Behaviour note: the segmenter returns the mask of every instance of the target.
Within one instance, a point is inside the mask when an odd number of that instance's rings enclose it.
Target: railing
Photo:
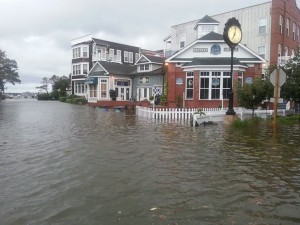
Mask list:
[[[164,120],[170,121],[174,121],[193,122],[193,126],[206,122],[212,121],[213,122],[222,122],[226,113],[227,109],[217,108],[201,108],[201,110],[194,108],[156,108],[136,106],[136,114],[137,116],[149,118],[157,120],[166,121]],[[237,106],[234,110],[237,116],[242,120],[252,117],[252,110],[248,110]],[[258,117],[265,118],[272,116],[274,114],[274,110],[255,110],[254,115]],[[278,115],[285,116],[285,109],[278,109],[277,111]]]
[[[106,55],[103,58],[101,53],[94,53],[92,56],[92,60],[95,61],[102,61],[117,62],[121,62],[121,57],[118,58],[117,55],[104,54]]]
[[[177,120],[184,121],[188,122],[192,120],[195,112],[198,112],[199,108],[156,108],[136,106],[136,115],[143,117],[151,118],[161,120]],[[223,112],[224,115],[224,109],[216,108],[205,108],[200,110],[203,112]]]
[[[278,57],[278,63],[277,64],[281,66],[284,66],[287,62],[287,61],[291,59],[291,56],[280,56],[282,57]]]

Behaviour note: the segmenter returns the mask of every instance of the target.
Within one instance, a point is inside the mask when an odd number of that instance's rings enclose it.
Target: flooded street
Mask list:
[[[0,224],[9,225],[37,224],[108,225],[137,225],[168,224],[172,225],[259,224],[282,224],[295,225],[300,223],[300,126],[282,126],[274,136],[273,128],[264,124],[254,130],[233,130],[220,124],[195,128],[181,124],[163,123],[126,114],[57,102],[44,102],[33,100],[8,100],[0,102]]]

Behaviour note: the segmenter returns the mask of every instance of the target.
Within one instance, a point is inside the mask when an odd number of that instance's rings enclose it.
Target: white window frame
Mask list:
[[[88,58],[88,46],[83,46],[82,49],[82,57],[84,58]]]
[[[185,99],[188,100],[193,100],[194,98],[194,72],[187,72],[186,75],[186,80],[185,84],[186,82],[185,89]],[[188,97],[188,90],[192,90],[192,97]]]
[[[117,56],[116,60],[119,62],[121,62],[121,50],[117,50]]]
[[[282,55],[282,45],[280,43],[278,46],[278,57],[280,58]]]
[[[300,33],[300,27],[298,25],[297,28],[297,40],[299,40],[299,39],[300,35],[299,37]]]
[[[135,53],[135,62],[137,62],[140,56],[139,57],[139,53]]]
[[[114,49],[110,48],[109,51],[109,57],[112,61],[114,58]]]
[[[281,14],[279,17],[279,31],[281,35],[283,32],[283,17]]]
[[[289,29],[290,25],[290,21],[287,17],[286,22],[286,36],[289,36]]]
[[[201,71],[199,75],[199,100],[220,100],[227,99],[229,98],[224,98],[224,90],[227,90],[228,93],[230,89],[229,87],[224,88],[224,82],[225,78],[229,83],[230,81],[230,71]],[[208,90],[208,94],[207,98],[201,98],[201,78],[208,79],[208,87],[205,87],[206,90]],[[219,79],[220,85],[219,83],[219,88],[213,88],[212,86],[213,78],[215,78]],[[219,89],[219,98],[212,98],[212,91]]]
[[[109,83],[107,78],[99,78],[99,98],[102,99],[109,99],[108,87]],[[102,90],[102,84],[105,84],[105,90]],[[106,93],[105,94],[106,97],[102,97],[102,93]]]
[[[297,24],[293,23],[293,40],[296,40],[296,25]]]
[[[84,94],[86,91],[86,86],[83,81],[74,81],[74,94]]]
[[[128,51],[124,51],[124,62],[128,62]]]
[[[285,48],[285,56],[288,56],[288,53],[289,49],[287,45]]]
[[[128,54],[129,59],[129,63],[133,63],[133,52],[129,52],[129,56]]]
[[[150,69],[151,65],[147,64],[143,64],[139,66],[139,71],[142,72],[146,71],[150,71]]]
[[[259,21],[259,35],[265,35],[267,32],[267,19],[265,18],[261,18]]]
[[[185,34],[181,34],[179,37],[179,49],[181,49],[185,47],[186,43],[186,35]]]

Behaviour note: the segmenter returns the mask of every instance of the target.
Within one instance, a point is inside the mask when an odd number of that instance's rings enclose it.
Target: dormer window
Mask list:
[[[140,71],[148,71],[149,69],[149,64],[143,64],[145,65],[140,65]]]

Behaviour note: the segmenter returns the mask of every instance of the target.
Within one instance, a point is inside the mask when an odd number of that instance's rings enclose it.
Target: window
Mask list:
[[[89,85],[90,95],[89,97],[94,98],[98,97],[97,96],[97,86],[95,85]]]
[[[288,56],[288,52],[289,50],[287,46],[285,48],[285,56]]]
[[[186,75],[186,99],[193,99],[193,93],[194,79],[193,72],[187,72]]]
[[[112,60],[114,59],[114,49],[109,49],[109,59]]]
[[[263,58],[265,58],[266,51],[265,46],[259,46],[258,49],[258,55]]]
[[[296,25],[297,24],[293,23],[293,40],[296,40]]]
[[[299,40],[300,29],[298,25],[297,27],[297,32],[296,39]]]
[[[82,55],[84,57],[88,57],[88,48],[86,47],[82,47],[82,52],[83,50]]]
[[[83,74],[87,74],[88,72],[88,64],[83,64]]]
[[[145,65],[140,65],[140,71],[149,71],[150,67],[149,64],[143,64]]]
[[[77,94],[84,94],[85,92],[85,84],[82,82],[75,82],[74,85],[75,90],[74,93]]]
[[[278,57],[281,57],[282,55],[282,45],[280,43],[278,46]]]
[[[106,60],[106,48],[105,47],[101,47],[100,51],[99,49],[100,53],[100,57],[101,55],[100,60]]]
[[[135,53],[135,62],[137,62],[139,58],[139,53]]]
[[[221,81],[220,83],[221,72],[212,72],[211,90],[211,99],[220,99],[220,85]]]
[[[290,21],[288,18],[286,21],[286,36],[289,36],[289,25]]]
[[[295,55],[295,51],[296,50],[292,49],[291,55],[292,59]]]
[[[214,72],[204,71],[200,73],[200,83],[199,87],[200,99],[208,99],[206,100],[215,99],[228,99],[228,97],[230,89],[230,83],[231,79],[230,76],[230,72]]]
[[[73,58],[80,58],[81,56],[81,47],[76,47],[78,48],[74,48],[73,51]]]
[[[283,32],[283,17],[284,16],[280,15],[279,20],[279,33],[282,34]]]
[[[131,52],[129,52],[129,63],[133,63],[133,53]]]
[[[260,19],[259,22],[259,35],[265,35],[266,33],[266,22],[267,22],[266,18],[262,18],[264,19]]]
[[[117,50],[117,61],[120,62],[121,62],[121,50]]]
[[[101,79],[100,82],[100,98],[107,98],[108,96],[107,91],[108,93],[108,90],[107,79]]]
[[[73,65],[73,75],[80,75],[81,73],[81,65],[79,64],[75,65]]]
[[[212,31],[214,31],[214,26],[212,25],[203,25],[202,28],[202,33],[206,33],[207,34],[211,32]]]
[[[230,84],[231,79],[230,78],[230,73],[232,72],[223,72],[223,99],[227,99],[229,98]],[[243,79],[243,73],[239,73],[238,77],[238,81],[242,81]]]
[[[124,62],[128,62],[128,51],[124,51]]]
[[[200,75],[200,99],[209,99],[209,72],[201,72]]]
[[[179,38],[179,48],[181,48],[185,47],[185,44],[186,38],[185,34],[181,34]]]

